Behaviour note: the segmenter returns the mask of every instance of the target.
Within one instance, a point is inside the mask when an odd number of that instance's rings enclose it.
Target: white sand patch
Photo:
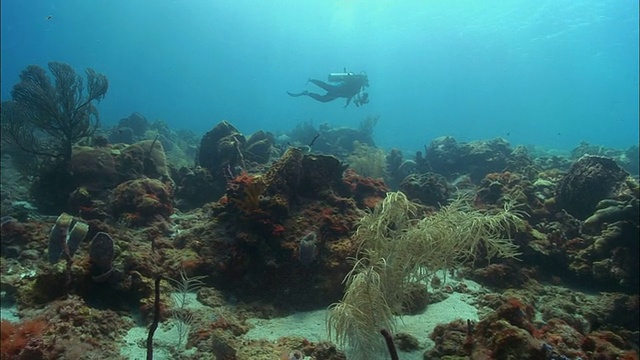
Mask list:
[[[428,305],[424,313],[416,315],[408,315],[396,318],[397,322],[396,332],[403,332],[411,334],[419,340],[423,349],[410,353],[398,352],[401,360],[422,360],[424,351],[432,347],[433,343],[428,337],[437,324],[445,324],[457,319],[477,321],[478,317],[477,309],[471,305],[472,295],[454,293],[441,302]],[[256,326],[243,336],[248,339],[265,339],[272,341],[284,336],[297,336],[304,337],[313,342],[324,341],[328,340],[326,325],[327,310],[319,310],[292,314],[286,317],[274,319],[251,319],[247,321]],[[385,358],[389,354],[380,354]]]
[[[159,324],[154,334],[153,360],[169,360],[175,358],[168,350],[176,351],[178,335],[174,318],[168,320]],[[123,341],[120,354],[130,360],[146,360],[146,341],[148,336],[149,326],[136,326],[129,330]],[[188,293],[187,298],[186,307],[192,309],[203,309],[208,308],[196,299],[196,294]],[[184,344],[182,344],[179,353],[186,355],[194,352],[196,349],[184,349]]]

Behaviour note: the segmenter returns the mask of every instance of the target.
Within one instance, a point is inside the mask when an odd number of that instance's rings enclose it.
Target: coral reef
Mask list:
[[[454,178],[460,175],[468,173],[472,181],[476,182],[481,180],[486,174],[494,172],[502,172],[507,166],[507,161],[512,151],[507,141],[500,138],[489,141],[478,141],[467,143],[459,143],[453,138],[448,136],[434,139],[426,149],[426,153],[424,159],[428,168],[424,169],[420,168],[420,172],[426,172],[433,171],[443,175],[448,178]],[[417,158],[415,162],[422,163]]]
[[[621,206],[608,206],[596,211],[584,224],[586,231],[593,232],[593,235],[583,234],[584,242],[581,248],[570,256],[569,268],[586,281],[595,281],[605,286],[619,286],[623,289],[634,290],[639,288],[640,257],[639,253],[640,249],[637,240],[640,235],[638,218],[640,214],[637,197],[629,204]]]
[[[29,232],[34,230],[29,226],[22,223],[16,219],[10,216],[6,216],[2,218],[1,229],[1,233],[0,252],[4,258],[17,258],[26,247],[30,240]]]
[[[99,148],[78,147],[74,149],[74,154],[70,161],[70,182],[75,189],[68,198],[70,211],[79,212],[86,218],[104,219],[112,212],[106,207],[110,201],[111,191],[118,186],[128,181],[147,178],[156,179],[162,182],[170,190],[173,186],[173,181],[170,175],[166,161],[163,145],[159,142],[152,140],[146,140],[130,145],[123,145],[115,147]]]
[[[134,326],[147,326],[158,311],[159,329],[175,341],[156,336],[152,346],[168,358],[287,359],[373,359],[387,353],[379,328],[395,330],[397,315],[424,316],[438,311],[441,301],[464,301],[478,310],[479,318],[446,320],[430,334],[409,327],[389,339],[403,352],[424,352],[424,358],[523,359],[637,359],[639,312],[638,288],[639,184],[610,160],[580,158],[572,165],[570,156],[534,147],[511,147],[503,139],[458,143],[452,138],[438,138],[410,161],[396,148],[385,154],[370,139],[377,117],[364,118],[359,130],[304,123],[288,135],[258,131],[246,137],[228,122],[219,123],[201,139],[191,131],[173,131],[165,120],[150,122],[136,112],[112,129],[75,143],[67,166],[40,177],[39,197],[66,209],[68,214],[48,216],[32,205],[22,174],[30,174],[28,158],[19,157],[15,147],[3,147],[0,282],[3,306],[14,305],[19,321],[2,321],[2,358],[127,358],[120,348],[133,342],[123,334]],[[332,303],[326,324],[337,344],[289,335],[276,340],[252,340],[248,332],[265,321],[301,310],[321,309]],[[628,151],[603,151],[621,165]],[[388,184],[403,191],[390,193]]]
[[[121,143],[126,144],[133,144],[136,140],[137,137],[135,135],[134,130],[128,127],[117,127],[119,128],[112,129],[108,135],[108,142],[115,144]]]
[[[513,204],[521,211],[527,214],[533,223],[541,219],[547,218],[551,215],[549,211],[545,206],[546,201],[552,198],[552,189],[556,187],[554,183],[538,180],[532,184],[530,180],[519,173],[509,172],[504,172],[500,173],[491,173],[486,175],[480,182],[477,188],[474,201],[476,206],[483,208],[500,208],[509,203]]]
[[[25,182],[21,174],[21,171],[17,168],[21,166],[19,157],[16,162],[14,155],[10,155],[4,151],[7,147],[2,144],[2,157],[0,161],[0,180],[2,185],[0,188],[1,214],[5,215],[10,214],[14,217],[24,220],[28,217],[28,210],[24,206],[28,204],[25,200],[29,200],[29,187],[25,186]]]
[[[195,246],[195,239],[209,239],[206,246],[200,246],[196,249],[210,268],[211,279],[217,284],[221,279],[234,279],[238,295],[245,297],[260,293],[263,300],[272,299],[285,306],[300,307],[336,300],[339,295],[340,283],[348,268],[342,259],[355,254],[355,248],[348,237],[355,221],[360,216],[357,203],[351,199],[360,186],[350,186],[343,178],[344,166],[335,156],[304,154],[299,148],[290,148],[262,174],[258,175],[242,173],[229,181],[226,195],[210,208],[216,220],[198,225],[195,228],[180,235],[186,246]],[[310,233],[315,233],[315,241],[301,243],[301,239]],[[295,298],[288,297],[289,292],[300,294]],[[304,278],[299,277],[299,273],[306,274]]]
[[[304,145],[311,147],[316,152],[343,157],[355,151],[355,141],[361,144],[373,147],[375,146],[372,135],[372,131],[378,121],[378,117],[367,117],[361,123],[359,129],[354,129],[346,127],[333,127],[328,124],[322,124],[316,129],[311,121],[297,124],[295,128],[290,132],[288,136],[292,144],[297,146]]]
[[[214,198],[222,196],[227,182],[247,169],[252,163],[263,164],[269,161],[273,146],[275,142],[273,135],[262,131],[258,131],[247,139],[230,122],[222,121],[204,135],[200,143],[200,148],[196,163],[210,172],[212,182],[210,188],[215,189],[212,193]]]
[[[571,152],[571,158],[577,160],[583,156],[588,155],[607,157],[613,159],[619,165],[627,171],[632,174],[638,175],[640,163],[639,160],[639,152],[638,145],[632,146],[624,150],[614,149],[601,146],[593,145],[583,141],[575,148]]]
[[[582,327],[575,322],[585,314],[574,314],[581,309],[590,309],[585,299],[578,299],[583,303],[580,307],[575,302],[575,295],[557,294],[544,295],[539,301],[542,305],[549,300],[554,301],[546,306],[544,320],[540,321],[534,319],[534,309],[523,294],[507,294],[491,301],[492,311],[486,315],[476,324],[470,321],[457,320],[448,324],[438,325],[430,337],[437,344],[425,353],[425,358],[438,358],[453,357],[481,359],[506,358],[531,359],[574,359],[613,358],[636,359],[638,355],[633,348],[633,340],[619,336],[605,329],[608,323],[594,313],[587,315],[591,324]],[[546,309],[553,309],[553,313],[548,313]],[[638,319],[636,309],[634,318]],[[596,326],[602,329],[595,330]]]

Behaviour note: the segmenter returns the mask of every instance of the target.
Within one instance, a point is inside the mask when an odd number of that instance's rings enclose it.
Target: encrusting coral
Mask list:
[[[393,315],[398,313],[405,298],[405,288],[411,283],[424,280],[437,270],[453,268],[463,263],[473,262],[480,252],[488,259],[495,257],[513,258],[519,255],[517,246],[507,239],[512,233],[521,229],[524,224],[521,214],[506,205],[504,209],[491,213],[473,210],[464,199],[457,199],[437,213],[420,219],[421,208],[408,200],[401,192],[390,192],[382,203],[361,219],[353,240],[360,245],[354,266],[345,279],[346,291],[342,301],[331,306],[327,321],[328,333],[342,345],[351,347],[353,359],[376,359],[376,354],[385,353],[384,343],[378,333],[379,329],[394,329]]]

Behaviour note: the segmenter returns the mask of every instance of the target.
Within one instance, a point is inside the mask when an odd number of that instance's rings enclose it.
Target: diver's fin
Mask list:
[[[287,93],[288,95],[293,97],[297,97],[305,95],[308,95],[308,91],[305,90],[305,91],[298,93],[292,93],[287,91]]]

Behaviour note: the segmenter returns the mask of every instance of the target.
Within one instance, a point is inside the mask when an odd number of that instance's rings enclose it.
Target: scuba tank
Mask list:
[[[366,78],[367,76],[366,72],[363,71],[359,73],[361,74],[356,74],[352,72],[347,72],[345,67],[342,72],[336,73],[330,73],[328,76],[328,81],[331,82],[342,82],[346,81],[347,77],[357,76]]]
[[[339,73],[330,73],[328,76],[328,81],[331,82],[343,82],[349,76],[353,76],[356,74],[352,73],[343,72]]]

